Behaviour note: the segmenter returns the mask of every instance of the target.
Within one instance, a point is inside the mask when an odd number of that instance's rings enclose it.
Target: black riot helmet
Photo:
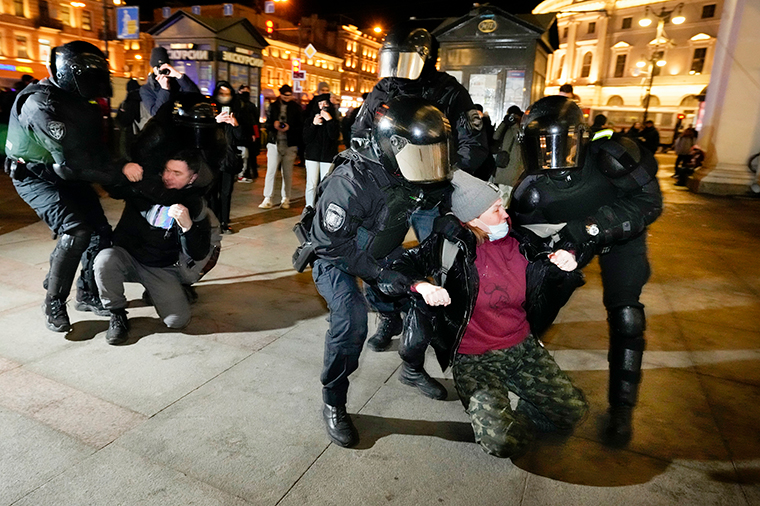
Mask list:
[[[530,173],[536,174],[543,170],[565,170],[582,168],[589,140],[589,133],[581,110],[573,100],[558,95],[545,97],[537,101],[527,109],[521,121],[521,129],[520,138],[526,170]]]
[[[379,55],[379,78],[393,77],[414,80],[419,78],[425,65],[436,65],[438,44],[434,37],[424,28],[414,27],[408,23],[402,23],[395,26],[386,36]]]
[[[413,183],[432,183],[446,180],[450,172],[449,157],[450,125],[445,115],[430,102],[424,99],[408,96],[400,96],[379,107],[375,115],[372,133],[372,143],[380,161],[388,171]]]
[[[207,102],[197,102],[189,97],[187,100],[175,102],[173,114],[174,123],[177,127],[179,135],[190,147],[207,150],[216,150],[223,141],[223,131],[218,125],[215,118],[216,114],[213,105]]]
[[[50,75],[50,80],[55,86],[68,92],[78,94],[87,99],[103,97],[110,97],[112,93],[108,63],[102,51],[92,44],[84,41],[73,41],[61,46],[54,47],[51,53],[48,68]]]

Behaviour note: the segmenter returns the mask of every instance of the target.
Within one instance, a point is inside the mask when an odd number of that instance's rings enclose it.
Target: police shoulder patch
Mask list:
[[[330,203],[328,206],[323,219],[323,225],[328,232],[335,232],[341,229],[345,223],[347,211],[335,203]]]
[[[57,140],[61,140],[66,134],[66,127],[64,123],[57,121],[50,121],[48,124],[48,130],[51,136],[52,137]]]

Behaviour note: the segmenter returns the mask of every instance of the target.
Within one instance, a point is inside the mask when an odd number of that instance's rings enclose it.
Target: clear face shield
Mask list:
[[[381,50],[379,60],[379,78],[392,77],[414,80],[418,79],[421,73],[425,63],[425,58],[417,52],[412,51],[406,52],[398,52],[391,50]]]
[[[416,145],[399,136],[395,136],[390,139],[395,151],[395,157],[401,173],[407,181],[415,183],[430,183],[443,181],[447,179],[450,172],[448,143],[444,141],[434,144]]]
[[[533,137],[530,142],[533,146],[533,156],[537,157],[538,169],[543,170],[568,170],[582,167],[584,161],[585,147],[588,140],[588,133],[584,127],[574,127],[567,132],[555,133],[548,131],[541,131],[538,137]]]

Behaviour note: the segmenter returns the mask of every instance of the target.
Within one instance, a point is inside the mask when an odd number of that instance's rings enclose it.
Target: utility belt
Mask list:
[[[316,210],[310,206],[306,206],[301,216],[301,220],[293,226],[293,231],[298,239],[300,244],[295,251],[292,257],[292,264],[295,270],[302,272],[316,260],[315,247],[311,239],[311,229]]]
[[[16,181],[23,181],[28,177],[36,177],[53,184],[57,183],[57,177],[52,170],[46,164],[34,162],[28,163],[21,159],[16,160],[9,157],[5,159],[4,168],[4,172]]]

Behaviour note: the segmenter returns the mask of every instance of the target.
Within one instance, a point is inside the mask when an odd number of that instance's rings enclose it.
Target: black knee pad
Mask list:
[[[77,227],[59,235],[59,239],[53,254],[54,259],[57,255],[74,256],[78,259],[89,245],[92,232],[88,227]]]
[[[611,336],[624,339],[636,339],[642,337],[646,327],[646,320],[644,311],[642,308],[631,306],[622,306],[608,310],[608,320]]]

